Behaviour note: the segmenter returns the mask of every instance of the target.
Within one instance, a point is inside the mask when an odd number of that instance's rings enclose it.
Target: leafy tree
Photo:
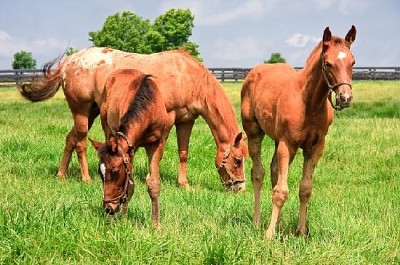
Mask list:
[[[147,43],[146,38],[154,39],[151,37],[155,35],[150,31],[151,27],[149,20],[144,20],[139,16],[129,11],[125,11],[121,14],[117,13],[107,18],[101,30],[89,32],[90,39],[95,46],[109,47],[129,52],[144,53],[152,53],[151,45]]]
[[[15,69],[35,69],[36,67],[36,60],[33,58],[31,53],[21,50],[21,51],[14,54],[14,60],[12,63],[12,68]]]
[[[175,9],[170,9],[164,14],[158,17],[152,25],[148,19],[143,19],[139,16],[129,11],[125,11],[121,14],[117,13],[107,18],[101,30],[89,32],[90,39],[95,46],[100,46],[109,47],[129,52],[143,53],[145,54],[181,48],[186,50],[195,57],[201,60],[199,57],[198,45],[189,41],[189,38],[192,34],[193,23],[194,17],[189,10]]]
[[[184,43],[178,48],[184,50],[195,58],[199,61],[201,62],[204,60],[200,57],[200,53],[198,49],[199,47],[199,45],[195,43],[191,42],[188,42]]]
[[[67,56],[71,55],[79,51],[77,50],[79,49],[77,49],[70,47],[66,50],[65,55],[66,53],[66,57]]]
[[[264,63],[271,63],[269,64],[278,63],[286,63],[286,60],[282,57],[280,53],[276,52],[274,54],[273,52],[268,60],[264,60]]]
[[[165,39],[165,49],[177,49],[183,44],[187,42],[189,38],[192,34],[192,29],[194,26],[193,22],[194,18],[189,10],[175,9],[169,9],[165,14],[161,15],[156,19],[154,23],[154,27]]]

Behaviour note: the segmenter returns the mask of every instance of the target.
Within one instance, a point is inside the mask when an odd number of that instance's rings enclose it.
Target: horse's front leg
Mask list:
[[[294,152],[291,148],[286,141],[279,141],[276,147],[274,156],[272,164],[273,163],[277,165],[271,165],[271,171],[276,166],[278,174],[276,184],[273,188],[272,199],[273,206],[272,211],[270,222],[265,235],[267,239],[272,239],[275,233],[276,224],[282,208],[287,199],[289,191],[287,181],[288,171],[290,162],[294,156]],[[272,175],[272,182],[276,181]]]
[[[154,228],[158,229],[160,228],[160,224],[159,220],[160,216],[159,204],[160,188],[160,181],[159,164],[164,152],[165,142],[166,141],[162,140],[158,143],[152,144],[146,147],[146,151],[149,161],[149,173],[146,178],[146,183],[148,188],[148,192],[151,200],[152,208],[152,223]]]
[[[178,183],[181,187],[185,188],[189,188],[189,185],[187,177],[187,167],[188,151],[189,141],[191,133],[194,123],[194,121],[190,121],[188,122],[176,124],[176,128],[178,148],[179,160],[178,179]]]
[[[308,150],[304,148],[303,154],[304,158],[303,169],[303,174],[302,179],[299,186],[299,193],[300,207],[298,225],[296,230],[296,234],[300,236],[307,236],[309,232],[307,226],[307,206],[312,194],[312,183],[313,173],[316,165],[322,154],[324,147],[324,140],[318,143],[312,148]]]

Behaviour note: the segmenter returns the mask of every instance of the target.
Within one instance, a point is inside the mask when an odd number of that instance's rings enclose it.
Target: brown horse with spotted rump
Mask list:
[[[353,25],[344,39],[332,35],[328,27],[324,31],[322,40],[314,49],[309,56],[303,69],[298,71],[286,64],[266,64],[255,67],[248,75],[243,85],[241,95],[241,111],[243,127],[248,136],[249,154],[252,160],[251,178],[254,188],[254,223],[259,227],[261,218],[260,207],[260,193],[263,182],[265,171],[261,161],[261,144],[266,134],[275,142],[275,150],[270,167],[272,187],[272,199],[273,205],[271,219],[266,234],[266,238],[271,239],[275,232],[276,223],[289,192],[287,181],[289,167],[299,148],[303,149],[304,162],[303,167],[303,175],[299,189],[300,208],[299,219],[296,234],[301,235],[308,235],[308,229],[306,225],[307,207],[312,191],[312,180],[314,169],[324,149],[326,135],[333,119],[333,109],[340,110],[349,106],[352,100],[352,70],[355,60],[350,48],[356,37],[356,29]]]
[[[162,96],[152,78],[136,70],[130,69],[120,69],[109,74],[105,86],[105,98],[101,107],[101,123],[106,135],[109,135],[108,140],[105,144],[91,140],[92,144],[96,149],[100,159],[99,170],[103,185],[103,206],[107,214],[113,215],[119,211],[122,204],[123,214],[127,212],[128,204],[134,191],[134,184],[132,160],[137,147],[144,147],[149,161],[149,172],[146,181],[152,206],[152,222],[155,227],[159,227],[159,211],[160,179],[159,164],[162,157],[169,132],[174,123],[169,120]]]
[[[66,100],[73,115],[74,125],[67,136],[63,154],[58,171],[57,176],[64,179],[71,159],[72,152],[76,150],[83,180],[90,181],[86,155],[86,142],[87,134],[99,112],[104,96],[104,87],[107,76],[115,70],[124,68],[135,69],[153,76],[155,82],[163,97],[169,118],[176,128],[179,159],[179,166],[178,183],[183,187],[189,187],[187,176],[187,166],[189,139],[195,120],[200,116],[204,118],[210,128],[216,144],[216,150],[215,165],[218,171],[221,181],[227,189],[238,191],[245,187],[244,164],[244,158],[247,154],[247,146],[244,144],[234,110],[226,94],[216,78],[209,72],[207,68],[185,52],[180,50],[163,52],[147,55],[129,53],[107,48],[92,47],[73,54],[63,59],[53,71],[49,71],[59,60],[55,60],[44,67],[45,76],[20,88],[20,92],[26,98],[32,101],[42,101],[52,97],[62,85]]]

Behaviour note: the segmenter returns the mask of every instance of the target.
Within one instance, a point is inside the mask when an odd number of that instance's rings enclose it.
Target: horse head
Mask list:
[[[244,160],[248,153],[247,145],[244,144],[245,136],[244,138],[241,132],[236,137],[233,144],[226,149],[223,155],[222,161],[218,167],[218,172],[220,176],[221,181],[227,190],[234,191],[240,191],[245,189],[245,185]]]
[[[120,211],[120,206],[126,203],[128,203],[132,196],[134,191],[134,184],[132,174],[132,164],[131,157],[132,151],[130,146],[121,144],[116,136],[111,135],[105,144],[90,140],[93,146],[97,151],[100,160],[98,169],[103,185],[103,208],[107,214],[112,215]]]
[[[353,97],[352,92],[352,84],[351,86],[353,65],[355,64],[355,58],[350,50],[350,46],[354,42],[356,35],[356,29],[353,25],[344,39],[332,36],[328,26],[324,31],[322,43],[322,55],[321,53],[322,72],[325,80],[330,90],[328,98],[335,109],[340,110],[349,107]],[[332,99],[332,91],[336,95]]]

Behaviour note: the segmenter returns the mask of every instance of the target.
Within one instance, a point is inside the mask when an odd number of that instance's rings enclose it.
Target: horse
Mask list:
[[[307,206],[312,194],[312,181],[314,169],[323,152],[326,136],[334,116],[334,110],[340,110],[349,107],[352,100],[352,68],[356,60],[349,48],[356,38],[356,29],[353,25],[344,39],[331,34],[329,27],[324,30],[322,41],[313,49],[306,62],[304,68],[298,71],[286,64],[265,64],[254,67],[249,73],[242,86],[241,95],[241,113],[243,128],[248,138],[249,155],[252,161],[251,178],[254,189],[254,224],[259,228],[261,219],[260,206],[260,194],[265,172],[261,159],[261,144],[266,134],[275,142],[275,149],[270,166],[270,173],[272,188],[272,212],[270,222],[265,234],[266,239],[274,238],[276,224],[282,208],[288,196],[289,192],[287,181],[289,167],[300,147],[303,151],[304,162],[302,176],[299,187],[300,212],[296,234],[300,236],[307,236],[309,232],[306,222],[307,214]]]
[[[217,147],[215,163],[222,184],[229,190],[239,191],[245,188],[244,160],[247,155],[247,146],[244,142],[245,136],[240,132],[233,107],[218,80],[210,73],[206,67],[182,50],[177,50],[145,55],[125,52],[108,48],[91,47],[80,51],[65,58],[57,58],[43,66],[44,75],[37,80],[33,80],[29,83],[21,86],[19,90],[22,96],[33,102],[41,101],[51,98],[62,85],[66,100],[73,115],[74,125],[66,137],[65,147],[57,174],[59,178],[64,179],[70,162],[72,152],[76,150],[83,180],[90,181],[86,156],[86,138],[95,118],[99,115],[100,109],[104,96],[104,88],[105,80],[109,73],[117,69],[126,68],[136,69],[147,74],[152,75],[163,97],[169,118],[174,122],[176,129],[179,159],[178,182],[181,187],[188,188],[187,170],[188,148],[190,135],[195,121],[199,116],[203,117],[210,128]],[[51,72],[51,68],[58,63],[57,67]]]
[[[100,110],[101,123],[104,130],[109,137],[105,144],[89,139],[100,157],[99,171],[103,184],[103,207],[109,216],[118,213],[122,204],[122,214],[126,215],[129,202],[134,192],[134,180],[132,174],[132,159],[138,147],[145,147],[149,162],[149,173],[146,178],[146,182],[152,206],[152,222],[155,227],[159,227],[159,208],[160,182],[159,163],[162,158],[169,131],[173,125],[168,116],[162,96],[155,83],[150,76],[146,75],[139,71],[131,69],[118,69],[108,75],[105,85],[105,98]]]

